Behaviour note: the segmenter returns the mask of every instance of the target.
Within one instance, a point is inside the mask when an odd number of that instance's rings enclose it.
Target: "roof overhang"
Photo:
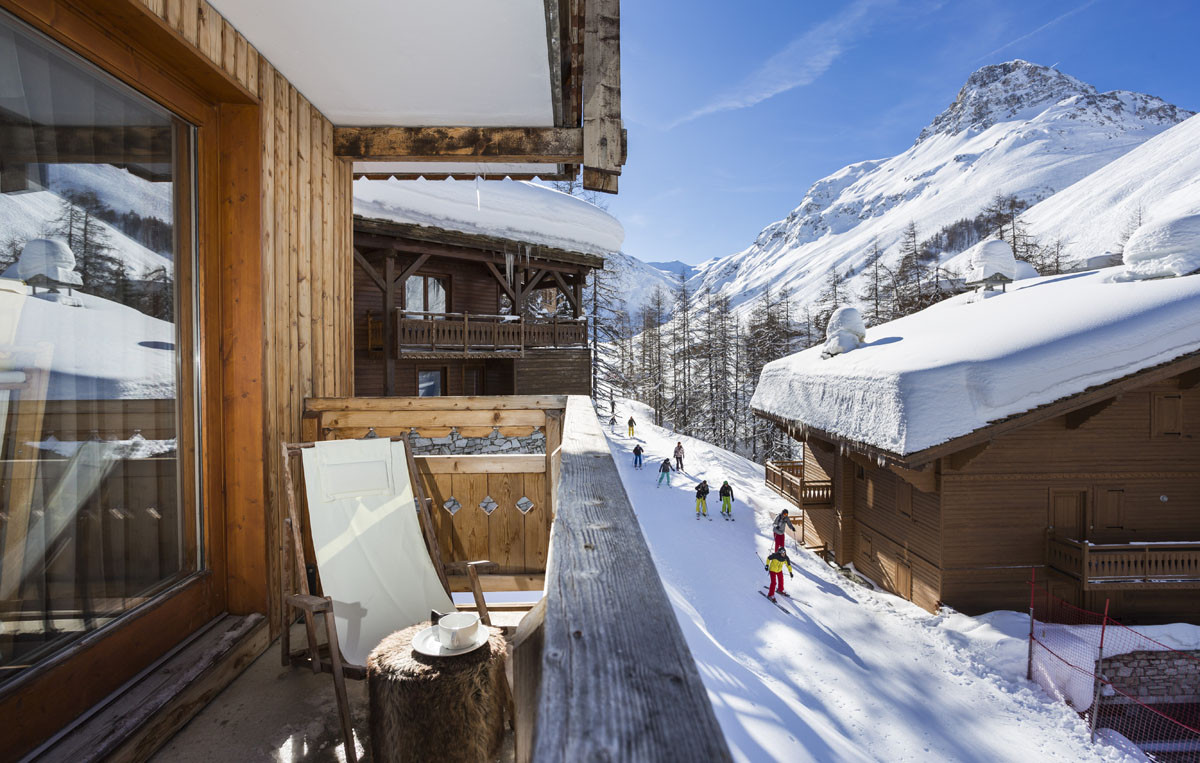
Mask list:
[[[1178,376],[1183,377],[1182,388],[1200,387],[1200,352],[1193,352],[1153,367],[1142,370],[1010,417],[992,422],[967,434],[913,453],[900,454],[856,441],[754,408],[754,414],[777,425],[795,439],[806,440],[816,438],[835,445],[841,451],[863,455],[879,463],[910,469],[920,469],[943,457],[985,444],[996,437],[1046,420],[1083,411],[1090,408],[1101,411],[1100,404],[1128,391]]]
[[[457,177],[566,179],[576,177],[582,166],[585,188],[615,193],[626,150],[620,112],[619,0],[457,0],[453,2],[419,2],[415,0],[353,0],[344,4],[316,0],[213,0],[213,4],[335,127],[336,154],[353,161],[356,177],[403,179]]]

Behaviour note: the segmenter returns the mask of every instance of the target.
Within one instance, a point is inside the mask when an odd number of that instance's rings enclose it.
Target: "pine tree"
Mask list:
[[[49,234],[62,238],[73,252],[84,290],[98,296],[119,301],[124,297],[128,281],[128,274],[123,262],[111,254],[112,248],[111,240],[98,215],[105,207],[93,191],[64,193],[59,216],[53,223]]]
[[[612,397],[614,387],[625,388],[620,359],[621,343],[625,338],[624,334],[629,328],[628,320],[622,320],[625,315],[625,302],[620,296],[613,282],[615,273],[606,269],[597,269],[589,272],[585,284],[585,301],[588,305],[588,339],[592,361],[592,392],[594,401],[603,398],[602,389],[606,389],[608,397]]]

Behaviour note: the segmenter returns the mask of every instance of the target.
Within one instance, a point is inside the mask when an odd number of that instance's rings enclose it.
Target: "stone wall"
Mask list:
[[[414,431],[409,434],[414,454],[419,456],[436,455],[520,454],[545,454],[545,432],[535,428],[531,434],[523,437],[510,437],[502,436],[498,429],[493,429],[491,434],[486,438],[462,437],[457,430],[452,430],[447,436],[430,438],[421,436]]]
[[[1115,689],[1146,704],[1163,703],[1200,703],[1200,651],[1181,652],[1159,651],[1136,651],[1104,658],[1101,672],[1113,685]]]

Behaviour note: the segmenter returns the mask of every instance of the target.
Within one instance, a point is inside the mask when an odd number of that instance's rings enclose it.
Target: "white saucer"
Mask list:
[[[481,622],[478,626],[476,632],[469,645],[460,649],[453,650],[443,646],[438,638],[438,627],[434,625],[423,630],[415,636],[412,643],[413,649],[420,653],[431,656],[457,656],[473,651],[487,642],[490,636],[489,629]]]

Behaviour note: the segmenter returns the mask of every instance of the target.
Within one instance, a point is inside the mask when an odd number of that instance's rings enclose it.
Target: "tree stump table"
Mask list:
[[[411,641],[430,623],[424,623],[396,632],[384,639],[370,654],[367,661],[370,741],[373,763],[438,761],[472,763],[494,759],[502,739],[507,693],[504,665],[506,645],[500,628],[491,627],[488,642],[471,652],[457,656],[433,657],[414,651]]]

